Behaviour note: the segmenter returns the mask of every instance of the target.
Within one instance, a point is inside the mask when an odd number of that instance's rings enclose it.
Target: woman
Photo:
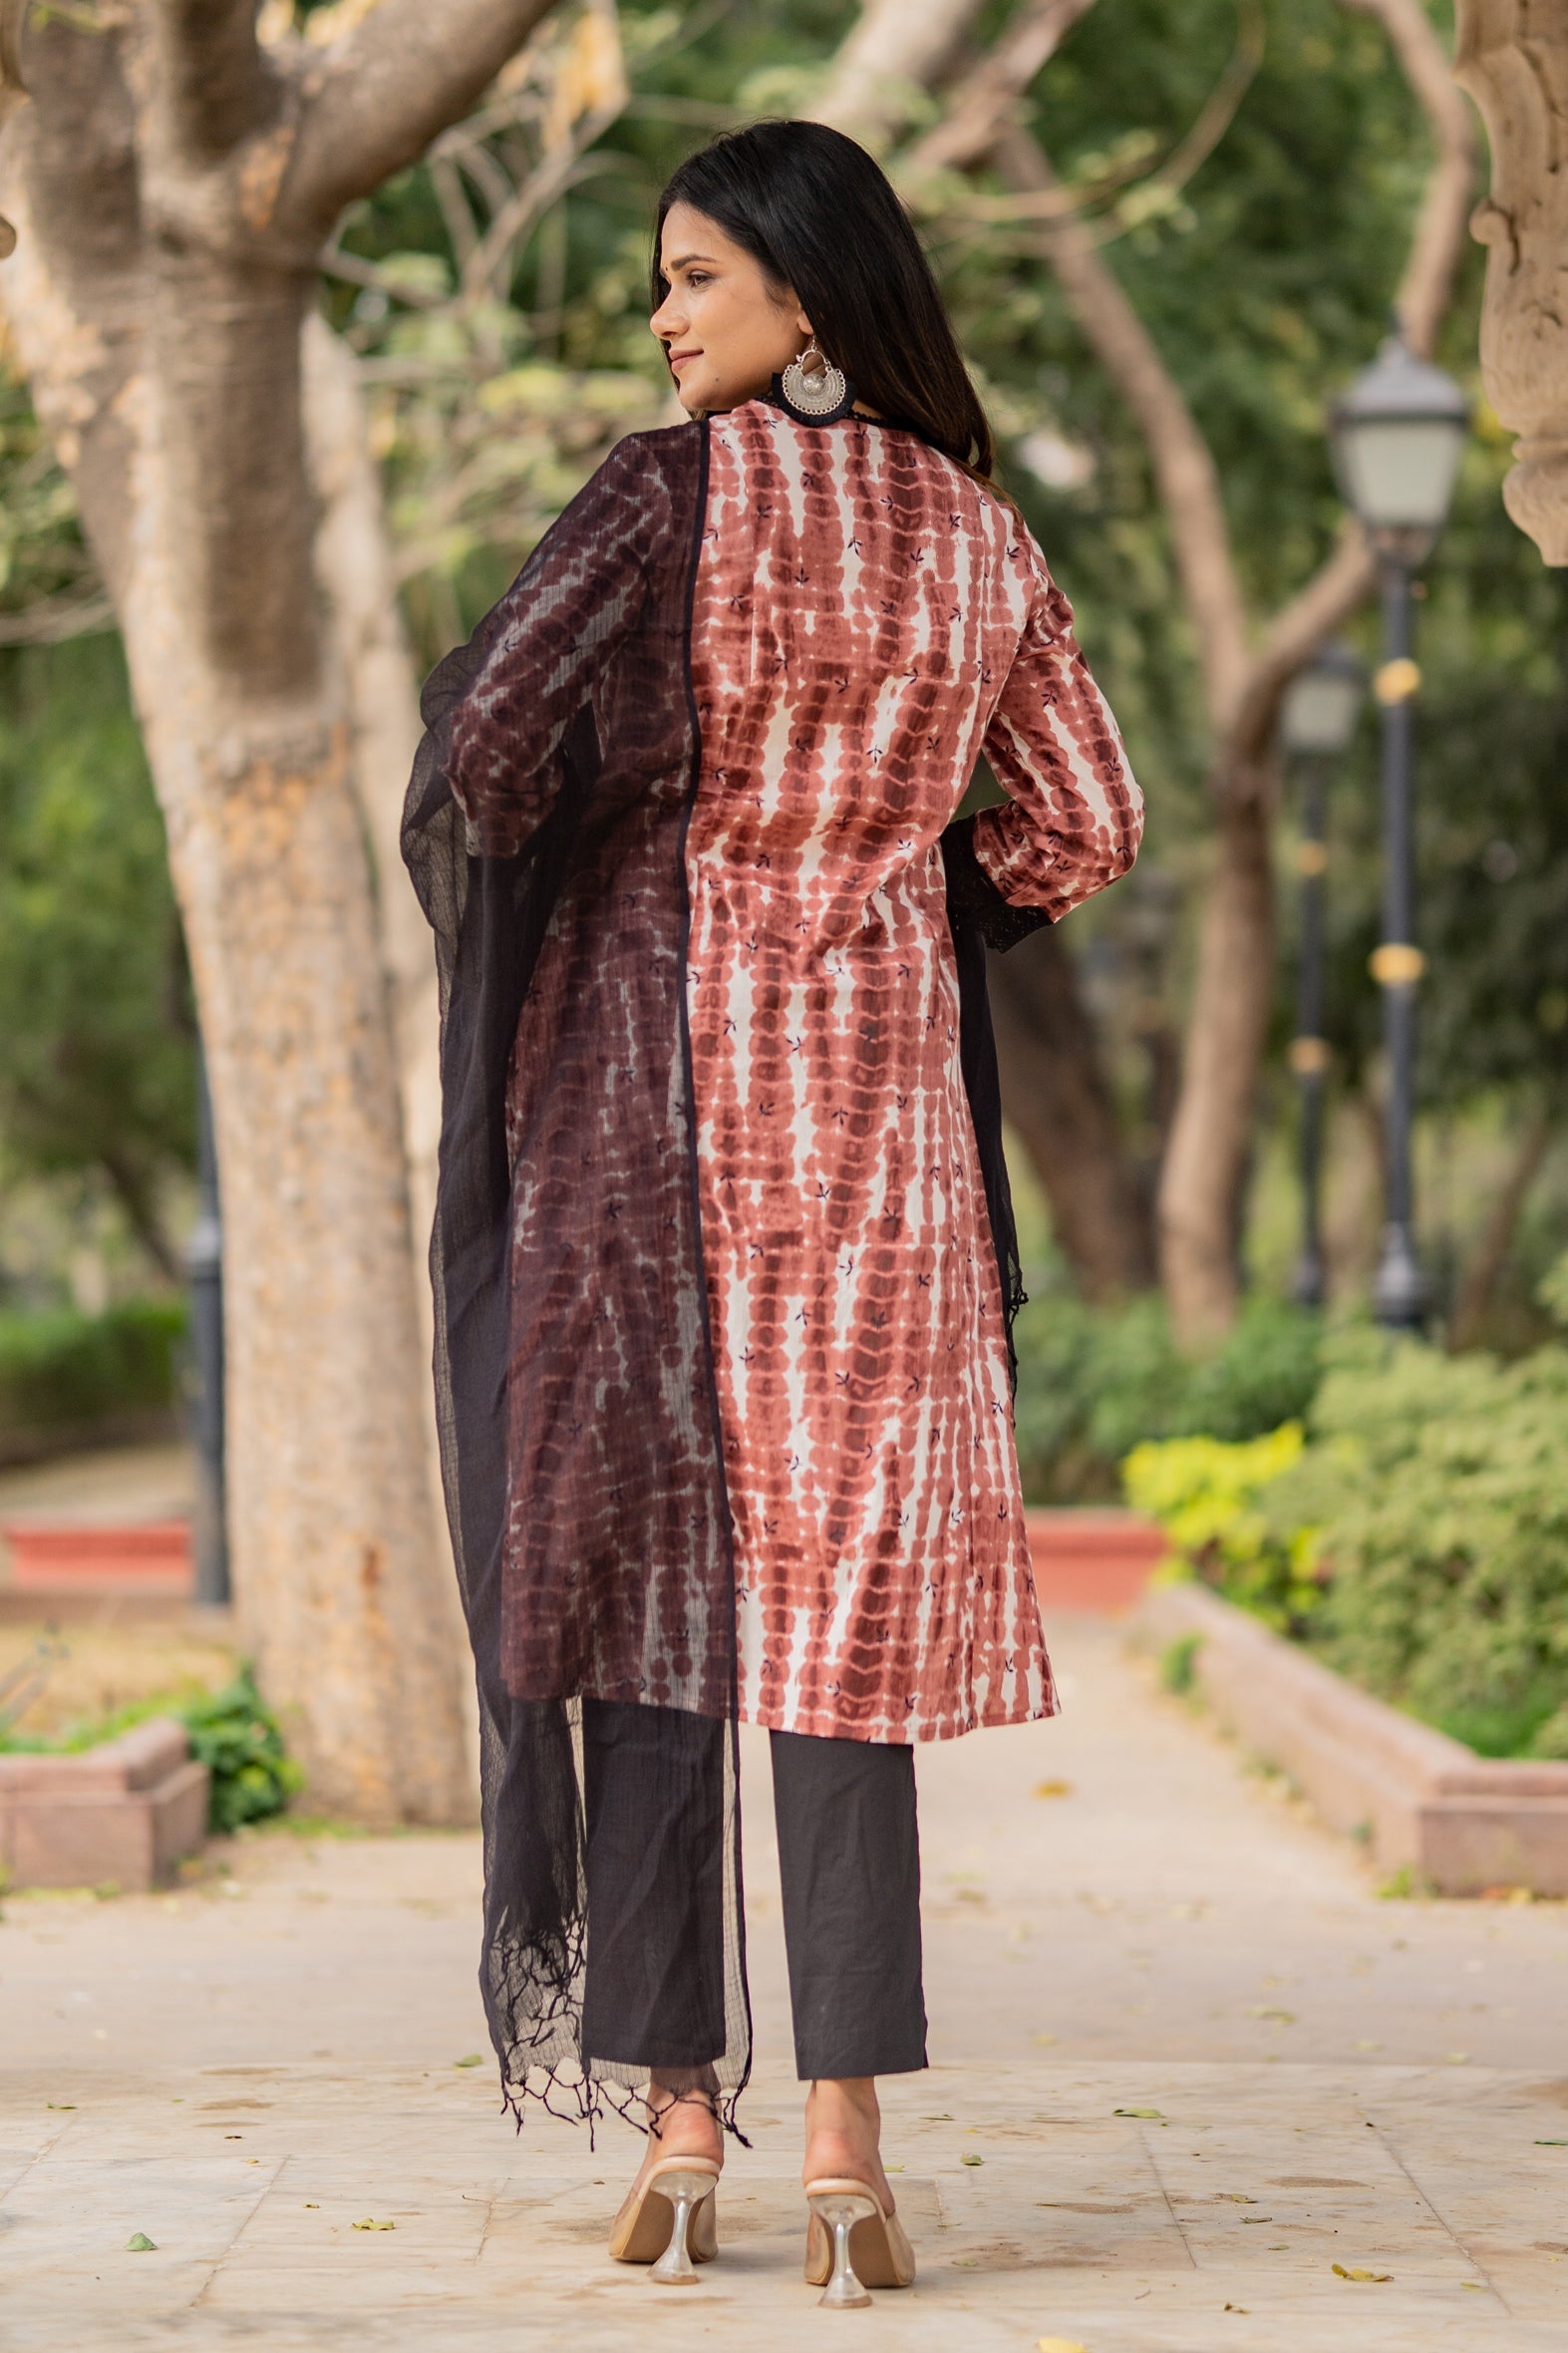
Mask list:
[[[1010,1414],[1011,1320],[1020,1300],[983,960],[1118,876],[1135,854],[1142,805],[1038,545],[991,481],[991,436],[913,230],[879,167],[849,139],[808,122],[767,122],[718,140],[679,168],[659,204],[651,316],[689,422],[622,440],[546,534],[507,594],[431,678],[403,839],[442,971],[444,1122],[433,1264],[449,1513],[479,1669],[486,1915],[480,1979],[508,2103],[567,2095],[587,2117],[644,2099],[651,2140],[610,2248],[675,2280],[715,2251],[715,2185],[751,2054],[742,1921],[736,1723],[770,1727],[796,2058],[806,2098],[807,2276],[843,2303],[914,2276],[879,2150],[875,2076],[924,2067],[913,1743],[1055,1711],[1030,1569]],[[962,822],[954,816],[982,750],[1011,800]]]

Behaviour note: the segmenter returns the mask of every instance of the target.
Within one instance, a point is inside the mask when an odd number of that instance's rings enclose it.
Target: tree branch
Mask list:
[[[1476,146],[1468,105],[1449,79],[1446,57],[1418,0],[1341,0],[1342,7],[1378,20],[1433,132],[1436,153],[1418,210],[1395,306],[1408,342],[1420,356],[1429,356],[1435,345],[1465,247],[1475,171]],[[1283,690],[1323,638],[1334,633],[1370,593],[1376,579],[1376,558],[1359,526],[1349,521],[1339,544],[1323,566],[1273,618],[1249,676],[1234,732],[1241,761],[1257,759],[1274,731]]]
[[[1052,267],[1082,332],[1131,411],[1148,447],[1197,647],[1209,717],[1217,734],[1229,730],[1245,687],[1248,656],[1246,615],[1215,465],[1187,404],[1147,329],[1083,219],[1073,211],[1038,222],[1033,242]],[[1014,125],[992,140],[991,153],[1011,186],[1047,193],[1062,186],[1033,134]]]
[[[873,149],[885,147],[909,118],[909,93],[930,89],[950,66],[969,27],[980,12],[981,0],[868,0],[854,26],[838,50],[826,82],[802,113],[803,118],[827,124]]]
[[[0,0],[0,124],[25,102],[28,95],[23,77],[21,53],[29,0]],[[10,220],[0,215],[0,258],[6,257],[16,248],[16,229]]]
[[[166,152],[188,168],[219,162],[276,114],[279,85],[256,40],[254,0],[158,0],[149,13],[160,138]]]
[[[1211,723],[1223,730],[1241,697],[1248,657],[1245,613],[1212,456],[1151,337],[1032,133],[1016,117],[1026,87],[1093,0],[1033,0],[998,46],[960,82],[944,122],[918,143],[908,159],[909,172],[972,168],[990,157],[1013,189],[1043,201],[1029,242],[1051,265],[1082,331],[1132,412],[1149,449],[1198,645]]]
[[[1058,50],[1070,29],[1094,6],[1094,0],[1026,0],[989,54],[975,65],[960,84],[942,121],[925,134],[903,160],[902,174],[912,177],[946,168],[962,168],[986,153],[1001,123],[1014,120],[1014,111],[1027,89]]]
[[[59,644],[80,636],[107,633],[117,627],[111,598],[97,588],[85,594],[53,596],[33,601],[15,611],[0,613],[0,646]]]
[[[1431,356],[1466,244],[1476,166],[1476,143],[1470,107],[1450,78],[1448,60],[1420,0],[1340,0],[1341,6],[1380,22],[1413,95],[1426,115],[1438,149],[1423,194],[1395,304],[1406,340],[1420,357]]]
[[[1377,581],[1377,558],[1358,520],[1346,517],[1338,544],[1323,565],[1270,620],[1261,648],[1254,655],[1231,733],[1230,746],[1235,761],[1245,767],[1262,758],[1272,741],[1285,689],[1326,638],[1333,636],[1364,602]]]
[[[471,108],[507,61],[548,13],[553,0],[382,0],[352,31],[303,70],[304,111],[279,212],[300,234],[324,236],[343,207],[419,158],[435,137]]]
[[[114,591],[123,584],[128,557],[135,425],[125,395],[141,362],[146,292],[134,117],[118,29],[90,30],[58,16],[28,26],[23,63],[31,99],[6,129],[0,163],[0,199],[20,230],[18,246],[0,274],[0,302],[31,384],[35,407],[74,486],[82,519],[101,573]],[[15,58],[7,58],[7,87],[11,84]]]

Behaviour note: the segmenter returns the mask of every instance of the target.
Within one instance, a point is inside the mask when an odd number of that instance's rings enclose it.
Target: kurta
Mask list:
[[[632,1832],[586,1784],[577,1712],[588,1700],[649,1709],[636,1855],[659,1854],[646,1897],[680,1910],[698,1876],[722,1891],[724,2049],[712,2060],[729,2120],[750,2067],[735,1719],[903,1743],[1054,1707],[1024,1543],[1008,1385],[1008,1314],[1018,1299],[984,959],[1116,875],[1133,855],[1141,807],[1040,551],[1008,504],[905,430],[856,420],[792,422],[773,389],[724,416],[623,438],[548,529],[506,592],[427,679],[401,845],[437,945],[443,1114],[431,1250],[437,1412],[453,1548],[477,1674],[485,1897],[480,1986],[508,2100],[631,2101],[645,2068],[594,2054],[584,2036],[590,1826],[601,1857]],[[1012,802],[951,824],[982,747]]]
[[[982,752],[1012,800],[976,821],[975,858],[1006,900],[1060,914],[1122,872],[1136,851],[1142,809],[1113,722],[1074,643],[1071,611],[1016,510],[910,432],[857,418],[804,423],[760,398],[709,421],[710,471],[692,610],[691,671],[702,761],[685,852],[691,911],[687,977],[701,1234],[735,1555],[740,1715],[795,1732],[901,1743],[1054,1713],[1057,1702],[1039,1617],[1022,1510],[1000,1283],[958,1050],[959,994],[939,843]]]

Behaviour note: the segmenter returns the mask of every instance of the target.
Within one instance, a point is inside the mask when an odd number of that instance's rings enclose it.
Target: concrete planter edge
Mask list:
[[[111,1741],[76,1755],[0,1753],[0,1869],[8,1886],[116,1886],[125,1891],[145,1890],[168,1878],[180,1858],[199,1848],[205,1836],[209,1785],[208,1767],[191,1757],[185,1728],[170,1718],[153,1718]]]
[[[1249,1752],[1288,1775],[1330,1828],[1363,1839],[1374,1861],[1385,1870],[1407,1869],[1442,1894],[1469,1895],[1500,1887],[1527,1887],[1539,1895],[1568,1896],[1568,1764],[1488,1759],[1376,1699],[1200,1584],[1185,1582],[1150,1587],[1129,1626],[1129,1639],[1142,1651],[1163,1652],[1172,1642],[1195,1637],[1192,1680],[1219,1720]]]

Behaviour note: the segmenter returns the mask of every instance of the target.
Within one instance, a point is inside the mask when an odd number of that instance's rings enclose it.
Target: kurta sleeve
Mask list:
[[[653,559],[667,539],[670,500],[662,469],[649,461],[644,437],[631,435],[618,444],[546,531],[508,590],[468,640],[433,671],[421,700],[426,726],[442,743],[445,778],[475,838],[471,845],[490,856],[510,856],[522,849],[550,812],[559,782],[557,753],[568,728],[589,706],[612,655],[637,623],[645,602]]]
[[[1030,540],[1035,586],[1028,620],[982,743],[985,755],[1010,800],[975,816],[968,845],[980,875],[1010,908],[1052,922],[1125,872],[1133,861],[1142,830],[1143,801],[1128,768],[1116,725],[1074,638],[1072,609]]]

